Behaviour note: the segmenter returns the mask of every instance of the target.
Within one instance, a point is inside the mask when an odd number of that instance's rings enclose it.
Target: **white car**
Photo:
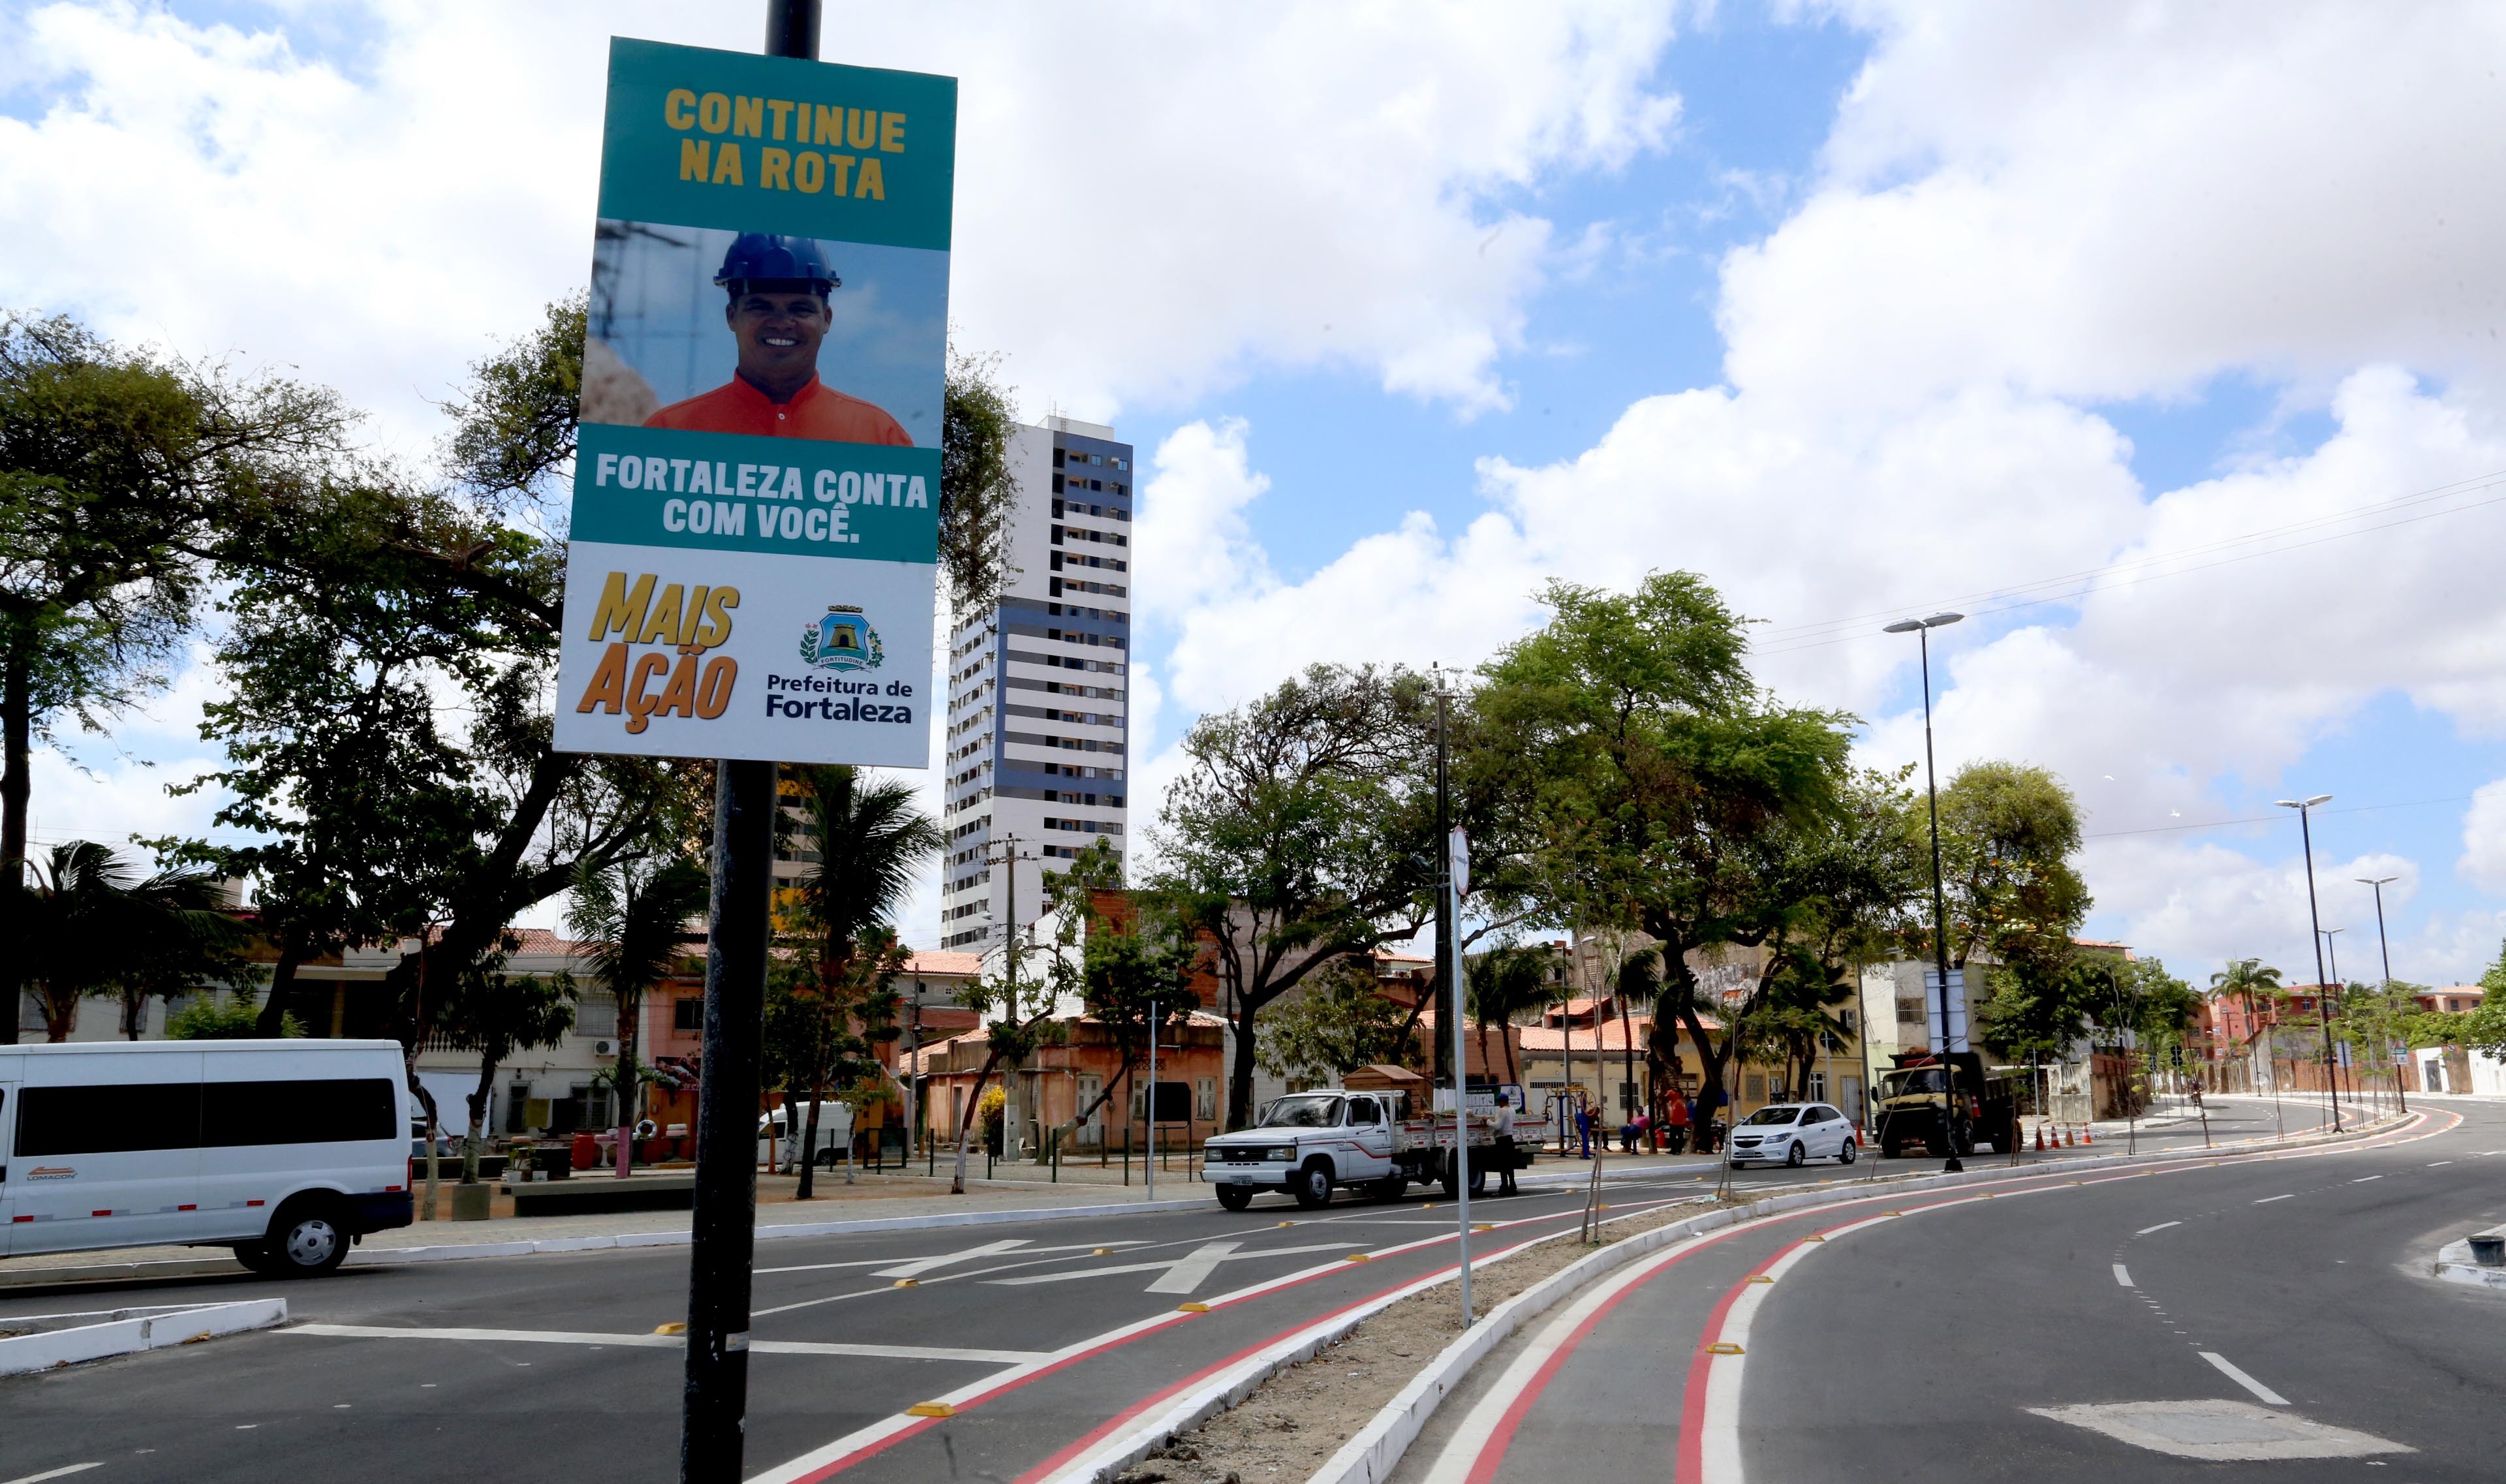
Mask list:
[[[1780,1104],[1758,1109],[1740,1122],[1729,1140],[1727,1158],[1730,1166],[1779,1162],[1798,1167],[1810,1158],[1832,1158],[1849,1166],[1858,1156],[1859,1131],[1853,1123],[1833,1106],[1815,1104]]]

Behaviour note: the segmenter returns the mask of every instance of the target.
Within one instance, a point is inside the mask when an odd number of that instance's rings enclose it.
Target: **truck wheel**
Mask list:
[[[1248,1208],[1254,1192],[1250,1187],[1223,1184],[1216,1187],[1216,1194],[1220,1205],[1230,1212],[1242,1212]]]
[[[1292,1185],[1292,1192],[1297,1203],[1301,1208],[1315,1209],[1326,1206],[1331,1199],[1332,1189],[1330,1166],[1318,1160],[1308,1164],[1299,1171]]]
[[[1445,1162],[1439,1180],[1449,1199],[1457,1197],[1460,1192],[1460,1183],[1457,1178],[1457,1160],[1450,1158]],[[1485,1165],[1475,1163],[1471,1170],[1470,1192],[1474,1197],[1484,1195],[1486,1176]]]

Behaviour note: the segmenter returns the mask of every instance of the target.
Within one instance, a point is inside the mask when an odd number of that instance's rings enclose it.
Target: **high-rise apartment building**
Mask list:
[[[1058,870],[1100,837],[1128,857],[1128,672],[1131,634],[1131,536],[1134,502],[1133,450],[1108,427],[1056,416],[1018,430],[1012,451],[1020,490],[1010,522],[1008,580],[996,608],[965,617],[950,635],[947,661],[948,726],[941,755],[946,781],[941,949],[980,953],[998,948],[1041,914],[1043,872]]]

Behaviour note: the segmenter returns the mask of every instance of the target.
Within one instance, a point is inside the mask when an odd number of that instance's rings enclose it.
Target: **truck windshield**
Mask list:
[[[1946,1090],[1942,1071],[1939,1068],[1925,1068],[1891,1073],[1883,1080],[1882,1098],[1940,1093]]]
[[[1262,1123],[1262,1127],[1301,1127],[1327,1128],[1337,1125],[1341,1099],[1335,1096],[1297,1095],[1283,1098],[1273,1104]]]

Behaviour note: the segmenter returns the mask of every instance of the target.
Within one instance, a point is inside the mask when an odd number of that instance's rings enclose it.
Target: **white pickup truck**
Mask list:
[[[1291,1194],[1302,1208],[1326,1206],[1335,1187],[1356,1187],[1380,1199],[1399,1199],[1411,1182],[1442,1182],[1450,1195],[1456,1189],[1453,1162],[1454,1118],[1450,1111],[1411,1115],[1406,1093],[1317,1091],[1288,1095],[1271,1104],[1257,1126],[1210,1138],[1205,1150],[1204,1177],[1215,1186],[1219,1203],[1230,1211],[1244,1211],[1255,1194],[1268,1190]],[[1513,1106],[1478,1093],[1466,1117],[1471,1189],[1479,1194],[1489,1168],[1509,1171],[1529,1165],[1528,1150],[1518,1149],[1513,1137]]]

